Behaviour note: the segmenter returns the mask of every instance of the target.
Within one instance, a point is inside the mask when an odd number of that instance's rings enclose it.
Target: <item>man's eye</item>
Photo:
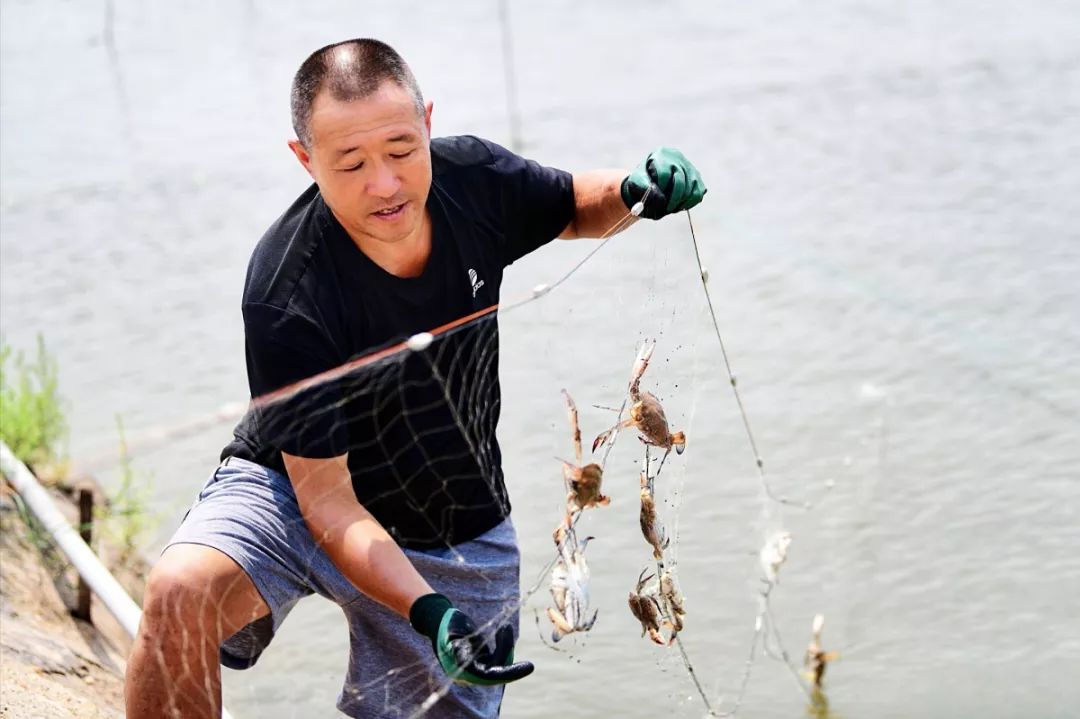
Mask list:
[[[415,152],[415,148],[406,152],[402,153],[391,154],[390,157],[394,159],[403,159],[409,157]]]
[[[347,172],[352,172],[358,170],[362,168],[364,163],[362,162],[354,166],[342,169],[342,171]]]

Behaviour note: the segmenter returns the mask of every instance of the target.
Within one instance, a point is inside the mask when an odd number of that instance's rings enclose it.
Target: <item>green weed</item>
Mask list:
[[[22,352],[14,353],[8,345],[0,341],[0,437],[17,457],[29,466],[57,465],[60,459],[60,443],[66,437],[67,425],[58,388],[58,370],[56,361],[47,351],[43,337],[39,334],[37,340],[37,356],[28,362]],[[9,359],[13,366],[9,369]]]

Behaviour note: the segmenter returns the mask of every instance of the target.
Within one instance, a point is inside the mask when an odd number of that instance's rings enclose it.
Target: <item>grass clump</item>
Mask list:
[[[128,451],[122,419],[117,414],[116,421],[119,436],[120,470],[119,484],[108,495],[105,506],[101,508],[98,516],[106,533],[119,549],[122,561],[131,558],[135,553],[148,532],[156,526],[158,519],[149,509],[151,493],[150,478],[139,479],[134,471]]]
[[[0,340],[0,437],[20,461],[27,465],[44,484],[52,484],[72,499],[77,498],[76,487],[68,486],[67,465],[60,448],[68,429],[59,390],[57,361],[47,350],[43,337],[38,334],[36,355],[30,360]],[[116,416],[119,439],[119,481],[95,509],[95,529],[118,554],[121,562],[132,558],[148,532],[156,526],[157,518],[149,509],[151,490],[149,478],[139,478],[133,470],[121,418]],[[52,544],[17,497],[16,506],[25,521],[30,541],[42,550]]]
[[[56,360],[48,353],[43,337],[39,334],[37,338],[37,355],[28,361],[22,352],[15,353],[6,343],[0,342],[0,437],[23,463],[33,467],[60,465],[60,445],[67,433],[67,425],[58,388],[58,369]]]

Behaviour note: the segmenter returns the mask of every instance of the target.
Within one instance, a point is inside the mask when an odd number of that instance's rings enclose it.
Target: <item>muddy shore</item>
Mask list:
[[[71,614],[77,603],[77,575],[45,535],[30,524],[12,488],[4,481],[0,483],[0,719],[44,718],[55,719],[90,719],[123,717],[123,673],[131,640],[95,596],[91,603],[91,622],[82,621]],[[140,604],[149,564],[139,556],[126,556],[100,537],[92,543],[94,549],[136,602]],[[85,479],[77,483],[53,485],[49,491],[57,505],[74,526],[78,522],[77,486],[89,486],[95,491],[95,506],[103,506],[104,498],[100,489]]]

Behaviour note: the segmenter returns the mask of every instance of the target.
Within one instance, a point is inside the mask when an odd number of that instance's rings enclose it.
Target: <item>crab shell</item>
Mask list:
[[[610,498],[603,495],[601,490],[603,471],[599,464],[591,463],[582,467],[576,467],[568,464],[564,464],[564,472],[572,490],[570,499],[578,509],[610,504]]]
[[[649,392],[643,392],[640,400],[634,403],[630,410],[630,415],[638,429],[650,443],[662,446],[667,440],[670,435],[668,423],[662,406],[657,398]]]
[[[557,607],[548,609],[548,615],[554,625],[552,636],[553,640],[557,641],[567,634],[579,631],[589,631],[595,622],[598,612],[594,611],[591,617],[586,618],[589,606],[589,586],[590,572],[583,554],[588,538],[579,545],[574,534],[561,526],[555,531],[560,557],[552,571],[551,594]]]
[[[654,500],[652,494],[647,487],[643,487],[640,494],[641,500],[641,507],[639,515],[640,528],[645,539],[653,548],[653,557],[658,560],[663,558],[663,551],[668,545],[666,536],[656,512]]]
[[[673,631],[678,632],[683,630],[683,622],[686,612],[683,604],[684,600],[678,589],[675,585],[673,577],[669,571],[665,571],[661,576],[660,585],[660,594],[669,610],[668,612],[672,626]]]
[[[628,598],[628,604],[632,614],[641,624],[643,637],[647,633],[652,641],[658,644],[665,644],[659,630],[661,625],[660,610],[655,598],[649,595],[641,594],[640,589],[636,592],[630,592]]]

